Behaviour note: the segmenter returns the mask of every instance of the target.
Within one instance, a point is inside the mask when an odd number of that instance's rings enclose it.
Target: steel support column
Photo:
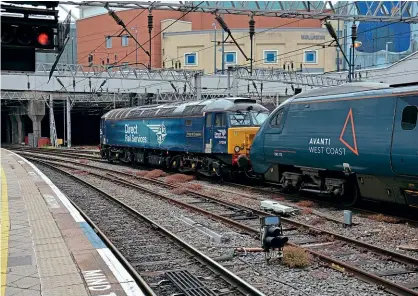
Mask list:
[[[54,132],[54,129],[53,124],[55,124],[53,118],[54,114],[53,103],[53,99],[52,95],[49,95],[49,117],[50,135],[50,141],[52,146],[55,146],[56,144],[53,136]]]
[[[12,144],[16,144],[18,141],[18,130],[17,123],[16,119],[14,115],[9,115],[10,120],[11,124],[11,142]]]
[[[67,128],[67,147],[70,148],[71,146],[71,106],[71,101],[69,97],[68,97],[66,101],[66,110]]]
[[[198,74],[196,74],[195,77],[195,86],[196,98],[197,100],[201,100],[202,98],[201,91],[202,89],[201,84],[202,76]]]

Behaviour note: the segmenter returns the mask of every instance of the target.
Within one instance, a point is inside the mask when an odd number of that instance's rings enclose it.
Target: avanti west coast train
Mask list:
[[[230,176],[244,169],[248,164],[249,150],[253,139],[260,126],[268,116],[268,110],[254,100],[243,98],[225,98],[183,103],[176,103],[151,106],[144,106],[118,109],[112,110],[102,116],[100,130],[101,155],[110,161],[119,160],[128,163],[136,163],[163,167],[177,170],[181,172],[196,171],[206,175]]]
[[[292,97],[276,108],[262,126],[254,139],[250,154],[253,171],[267,182],[279,183],[286,189],[326,194],[341,198],[346,204],[354,203],[358,197],[418,207],[418,86],[394,88],[380,83],[350,83],[342,86],[311,90]]]

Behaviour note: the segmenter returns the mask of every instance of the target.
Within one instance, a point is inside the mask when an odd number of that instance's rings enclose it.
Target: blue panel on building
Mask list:
[[[388,43],[388,51],[393,52],[402,52],[406,51],[410,48],[411,40],[411,31],[410,24],[404,23],[375,22],[361,22],[358,26],[358,36],[357,40],[362,42],[361,47],[357,48],[357,51],[368,53],[374,53],[385,49]],[[374,10],[379,5],[379,1],[357,1],[356,3],[362,15],[366,14],[369,6]],[[376,15],[384,15],[383,12],[385,10],[390,12],[397,8],[398,2],[396,1],[392,2],[386,1]],[[404,18],[409,16],[405,13]]]

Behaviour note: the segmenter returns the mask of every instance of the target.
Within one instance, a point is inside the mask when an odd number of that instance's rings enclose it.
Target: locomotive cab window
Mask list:
[[[218,127],[222,127],[226,126],[225,119],[225,118],[224,114],[220,113],[216,113],[215,116],[215,126]]]
[[[207,114],[206,117],[206,126],[209,127],[212,125],[212,114]]]
[[[282,109],[280,109],[273,117],[270,121],[270,125],[277,128],[280,127],[282,121],[284,110]]]
[[[250,112],[242,112],[238,111],[234,113],[229,113],[229,117],[231,125],[234,126],[250,126],[251,124]]]
[[[418,108],[415,106],[409,106],[405,107],[402,113],[402,121],[401,123],[402,129],[407,130],[412,130],[416,127],[418,114]]]

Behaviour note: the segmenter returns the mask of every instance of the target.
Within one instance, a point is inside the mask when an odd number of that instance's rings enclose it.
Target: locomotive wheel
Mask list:
[[[349,207],[353,206],[357,203],[360,193],[359,195],[359,190],[355,178],[350,178],[346,184],[345,188],[344,192],[345,191],[344,195],[340,197],[340,203],[344,206]]]

